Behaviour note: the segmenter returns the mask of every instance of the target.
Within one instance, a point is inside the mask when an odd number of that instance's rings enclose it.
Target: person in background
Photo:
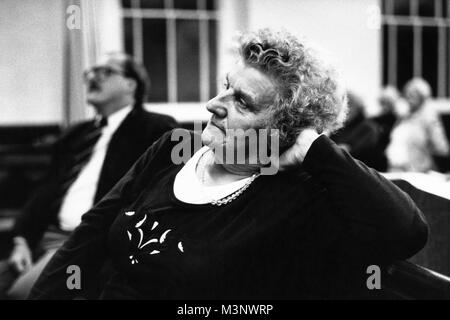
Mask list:
[[[105,56],[99,63],[84,73],[87,90],[87,102],[94,107],[97,115],[95,119],[77,124],[67,130],[55,145],[51,166],[44,182],[25,206],[20,216],[16,219],[14,229],[14,245],[9,260],[0,262],[0,294],[5,298],[26,298],[32,286],[46,263],[79,224],[83,213],[87,211],[112,188],[146,149],[164,133],[177,125],[174,119],[168,116],[145,111],[143,105],[149,82],[145,68],[126,54],[114,53]]]
[[[351,155],[357,159],[362,161],[370,167],[380,170],[377,159],[380,157],[377,146],[380,138],[379,126],[373,121],[365,117],[365,106],[362,99],[352,92],[347,92],[348,102],[348,111],[347,118],[342,129],[339,130],[334,134],[329,137],[336,143],[347,150]]]
[[[418,78],[413,78],[404,86],[404,97],[409,106],[409,114],[398,123],[394,128],[391,134],[391,140],[386,152],[389,164],[389,170],[394,171],[407,171],[426,172],[430,170],[436,170],[436,166],[433,156],[446,156],[449,152],[449,146],[444,129],[437,113],[429,102],[431,95],[431,87],[424,79]]]
[[[388,161],[386,155],[385,156],[386,149],[390,142],[390,136],[393,128],[397,120],[397,107],[400,97],[398,90],[392,86],[386,86],[380,93],[378,100],[380,108],[380,114],[371,118],[370,119],[376,123],[378,127],[379,139],[377,146],[377,159],[373,159],[376,163],[375,168],[382,172],[386,172],[388,169]]]

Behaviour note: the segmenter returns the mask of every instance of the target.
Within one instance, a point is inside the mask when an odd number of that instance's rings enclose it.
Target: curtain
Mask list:
[[[65,81],[64,85],[63,118],[66,126],[91,117],[94,113],[92,108],[88,108],[85,99],[85,89],[82,74],[88,67],[93,65],[102,54],[112,51],[122,51],[122,22],[120,1],[116,0],[65,0],[66,4],[64,14],[66,18],[64,42],[64,77]],[[78,18],[79,16],[80,20],[72,20]]]

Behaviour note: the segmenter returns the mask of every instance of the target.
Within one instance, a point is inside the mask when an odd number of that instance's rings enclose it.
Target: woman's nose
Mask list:
[[[221,101],[220,94],[219,95],[209,101],[206,105],[206,109],[210,112],[217,116],[219,118],[225,118],[227,115],[227,110],[224,101]]]

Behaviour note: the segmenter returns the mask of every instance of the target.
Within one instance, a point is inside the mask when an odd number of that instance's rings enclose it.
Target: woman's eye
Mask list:
[[[237,99],[238,103],[242,106],[240,107],[246,108],[248,107],[246,101],[244,99],[240,98]]]
[[[226,82],[223,82],[223,87],[228,90],[230,87],[230,85],[228,81],[224,81]]]

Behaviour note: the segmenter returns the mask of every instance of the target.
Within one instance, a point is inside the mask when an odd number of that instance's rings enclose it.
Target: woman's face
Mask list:
[[[224,86],[224,90],[206,104],[207,110],[213,114],[202,134],[202,139],[203,143],[213,149],[219,146],[226,149],[231,148],[236,151],[240,147],[245,147],[245,151],[249,147],[242,145],[242,141],[238,137],[251,131],[265,128],[269,115],[269,107],[274,103],[276,95],[275,83],[269,76],[258,70],[252,67],[240,65],[227,74]]]

